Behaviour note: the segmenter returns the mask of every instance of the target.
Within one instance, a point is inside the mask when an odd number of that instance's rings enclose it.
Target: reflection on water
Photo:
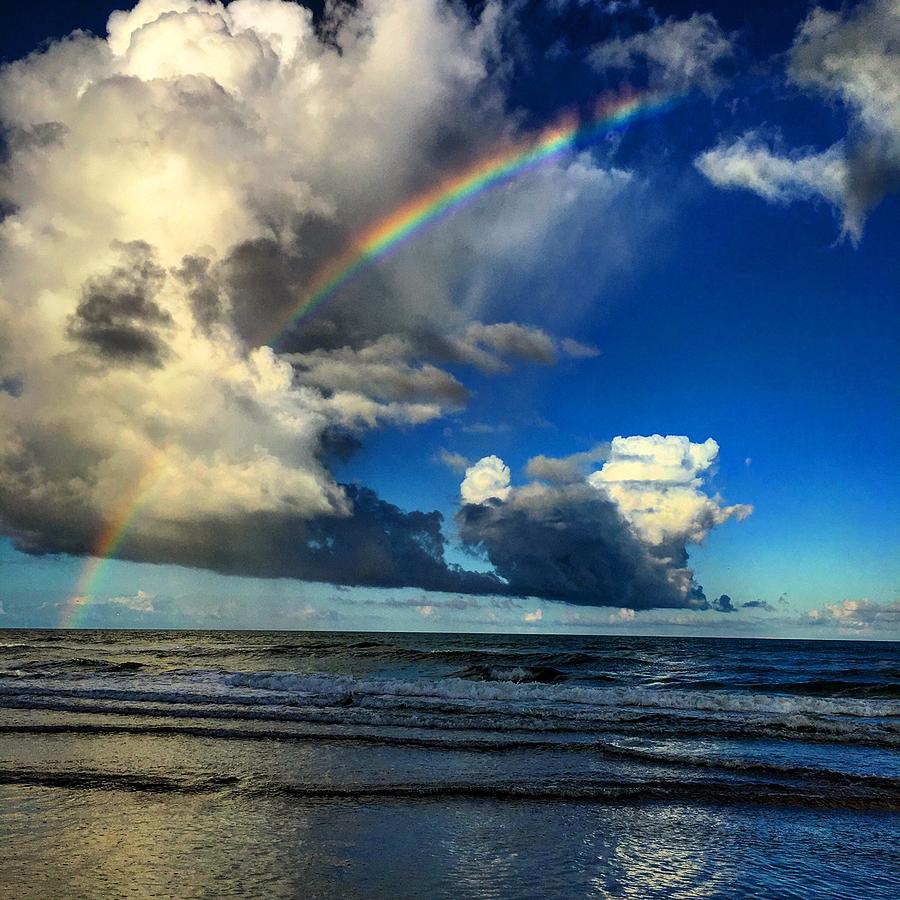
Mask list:
[[[186,795],[0,787],[1,884],[18,886],[15,897],[134,895],[152,897],[372,897],[393,896],[467,898],[586,897],[892,897],[895,886],[894,855],[899,823],[896,814],[821,813],[791,808],[711,808],[663,805],[644,806],[477,801],[341,804],[222,794]]]

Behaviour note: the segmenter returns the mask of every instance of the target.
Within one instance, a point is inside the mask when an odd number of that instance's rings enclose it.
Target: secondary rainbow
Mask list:
[[[623,126],[640,117],[666,112],[679,99],[679,95],[644,93],[600,99],[588,121],[567,115],[535,137],[508,146],[445,179],[411,199],[369,228],[348,245],[346,250],[323,267],[316,275],[298,303],[283,315],[265,342],[274,346],[283,334],[379,261],[444,217],[492,189],[507,183],[541,165],[585,145],[617,127]],[[154,487],[159,484],[166,469],[166,456],[161,450],[149,460],[142,472],[109,519],[81,572],[75,589],[62,608],[58,619],[59,627],[79,627],[84,611],[91,602],[109,559],[115,555]]]
[[[405,203],[361,234],[337,257],[320,269],[297,304],[279,319],[265,343],[275,345],[284,334],[328,299],[399,247],[450,213],[488,191],[512,180],[540,165],[559,157],[617,127],[623,126],[637,118],[666,111],[678,100],[678,95],[645,93],[600,99],[592,116],[587,122],[568,115],[534,138],[514,144],[476,162],[462,171],[443,180]]]

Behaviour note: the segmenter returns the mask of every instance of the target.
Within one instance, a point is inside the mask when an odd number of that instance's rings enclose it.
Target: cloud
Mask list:
[[[726,507],[717,496],[711,497],[701,490],[704,478],[717,459],[719,451],[718,443],[711,438],[700,444],[691,442],[686,436],[656,436],[615,437],[611,443],[608,459],[588,480],[595,487],[604,489],[615,501],[624,516],[643,540],[659,546],[702,542],[711,529],[732,518],[741,521],[752,513],[752,507],[744,503]]]
[[[464,504],[479,504],[491,498],[503,500],[510,494],[510,469],[502,460],[492,455],[478,460],[475,464],[466,469],[465,477],[460,487],[460,495]]]
[[[741,609],[759,609],[768,612],[774,612],[777,608],[765,600],[758,599],[741,603]]]
[[[135,612],[150,614],[155,611],[154,602],[154,597],[142,590],[137,590],[135,594],[131,595],[123,595],[110,597],[103,600],[107,604],[123,608]]]
[[[654,556],[650,549],[635,536],[613,502],[601,492],[585,484],[550,487],[536,484],[510,490],[507,499],[465,504],[456,516],[461,540],[470,547],[483,553],[514,595],[539,597],[582,605],[638,608],[706,605],[703,597],[691,582],[690,574]]]
[[[739,610],[734,605],[730,596],[726,594],[723,594],[711,602],[711,608],[719,612],[728,613],[736,612]]]
[[[166,273],[153,260],[152,249],[141,240],[120,246],[123,262],[109,272],[91,279],[84,287],[80,301],[68,324],[68,335],[102,359],[114,363],[141,363],[160,366],[167,349],[159,329],[172,323],[172,316],[153,302],[163,283]]]
[[[565,483],[583,480],[589,468],[599,461],[607,458],[610,450],[610,444],[596,444],[591,450],[572,454],[561,458],[549,457],[541,454],[529,459],[526,465],[526,474],[530,479],[555,483]]]
[[[895,0],[871,0],[836,13],[815,7],[799,28],[789,55],[788,76],[795,85],[832,101],[842,101],[849,114],[848,136],[822,151],[773,152],[754,132],[702,154],[697,161],[698,168],[717,185],[750,189],[770,201],[786,202],[820,196],[836,207],[842,215],[843,233],[858,243],[867,213],[888,193],[900,187],[900,13]]]
[[[601,355],[600,349],[590,344],[585,343],[569,338],[564,338],[560,344],[562,351],[568,356],[575,359],[586,359],[595,358]]]
[[[714,16],[708,13],[694,13],[688,19],[682,20],[671,18],[644,31],[625,38],[613,38],[594,47],[589,56],[590,63],[598,71],[612,70],[631,71],[638,67],[644,67],[650,86],[678,92],[697,86],[709,92],[716,92],[722,83],[721,64],[734,55],[732,38],[723,32]]]
[[[636,614],[635,610],[624,607],[609,615],[608,620],[610,624],[621,624],[633,622],[635,620]]]
[[[441,448],[435,456],[436,460],[455,472],[461,473],[465,471],[471,464],[470,460],[458,452],[450,451],[444,448]]]
[[[839,603],[830,604],[810,610],[802,618],[802,623],[819,627],[830,626],[853,632],[900,631],[900,600],[884,602],[874,601],[868,598],[861,599],[846,599]]]
[[[687,545],[702,541],[711,529],[731,518],[744,519],[752,509],[746,505],[727,506],[702,491],[704,477],[719,455],[718,443],[711,439],[697,444],[682,436],[650,436],[615,437],[609,446],[599,445],[591,451],[560,459],[535,457],[526,466],[528,477],[540,479],[520,487],[511,486],[509,468],[496,456],[485,457],[468,470],[461,491],[463,503],[456,520],[463,543],[484,555],[514,595],[542,597],[585,606],[616,606],[630,609],[681,608],[735,611],[727,594],[709,603],[687,565]],[[588,462],[606,459],[602,467],[588,476],[583,472]]]
[[[469,392],[452,364],[501,375],[520,363],[550,365],[562,355],[587,356],[588,348],[560,342],[539,327],[491,314],[491,299],[506,283],[506,273],[549,269],[538,248],[570,242],[570,222],[592,220],[632,189],[630,173],[598,166],[587,154],[551,164],[442,223],[440,234],[395,257],[275,338],[321,268],[388,212],[459,168],[522,138],[519,115],[509,110],[496,4],[486,3],[477,15],[438,0],[329,5],[321,22],[300,4],[263,0],[237,0],[227,6],[196,0],[142,0],[131,10],[112,13],[105,38],[81,32],[0,69],[0,118],[8,138],[0,189],[5,216],[0,223],[0,531],[30,553],[91,553],[102,534],[141,503],[116,551],[123,558],[199,566],[225,572],[467,591],[505,589],[500,581],[447,566],[437,513],[401,511],[364,488],[339,484],[328,464],[372,429],[425,423],[465,405]]]
[[[523,614],[522,620],[527,623],[537,623],[544,617],[541,608],[536,608],[534,611]]]
[[[758,134],[750,132],[731,144],[723,143],[698,157],[696,164],[700,171],[715,184],[721,187],[749,189],[770,201],[784,203],[821,196],[838,206],[842,206],[847,189],[848,171],[843,148],[837,145],[824,152],[796,151],[789,156],[774,154]]]

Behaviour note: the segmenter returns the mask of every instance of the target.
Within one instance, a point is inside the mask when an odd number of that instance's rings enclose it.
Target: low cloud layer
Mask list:
[[[714,183],[723,187],[750,189],[770,201],[784,202],[819,197],[834,205],[841,213],[843,233],[856,242],[861,238],[866,215],[887,194],[900,188],[900,4],[897,0],[869,0],[857,6],[834,12],[815,7],[800,27],[789,55],[788,78],[799,88],[826,101],[842,103],[848,112],[848,135],[825,150],[800,149],[788,151],[771,147],[769,141],[751,132],[734,141],[726,141],[698,157],[697,167]]]

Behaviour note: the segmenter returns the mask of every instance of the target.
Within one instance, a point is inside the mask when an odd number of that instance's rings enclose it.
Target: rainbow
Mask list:
[[[81,569],[76,586],[60,609],[56,625],[61,628],[77,628],[82,627],[84,612],[93,600],[97,584],[101,579],[108,564],[122,544],[131,525],[151,495],[153,488],[159,484],[165,472],[166,453],[157,450],[145,464],[141,473],[107,521],[90,555]]]
[[[448,215],[487,192],[508,183],[547,162],[558,158],[637,118],[667,111],[681,98],[677,94],[631,93],[600,100],[587,122],[570,114],[536,136],[508,146],[484,158],[417,195],[357,236],[340,255],[333,259],[318,272],[298,302],[280,317],[266,342],[273,347],[285,333],[322,304],[397,249]],[[93,599],[108,562],[121,546],[128,530],[165,473],[165,454],[159,451],[146,465],[142,473],[110,517],[80,573],[75,589],[62,607],[58,620],[59,628],[81,627],[85,610]]]
[[[446,178],[408,201],[359,235],[342,253],[320,269],[299,301],[281,317],[265,343],[275,346],[286,332],[353,281],[402,245],[462,206],[492,189],[507,183],[543,164],[594,140],[617,127],[623,126],[639,117],[666,111],[680,99],[680,95],[645,93],[603,99],[596,104],[593,116],[585,123],[573,116],[566,116],[534,138],[512,145],[478,161],[459,173]]]

